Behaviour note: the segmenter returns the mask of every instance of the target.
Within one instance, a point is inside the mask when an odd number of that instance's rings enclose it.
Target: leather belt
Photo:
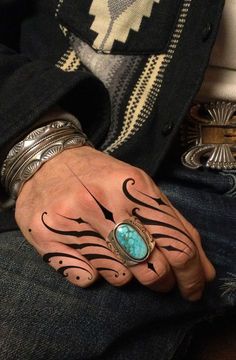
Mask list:
[[[181,143],[189,149],[182,155],[181,159],[184,166],[192,169],[196,169],[203,166],[208,168],[220,170],[229,170],[236,169],[236,103],[221,101],[216,101],[205,104],[196,104],[191,107],[186,121],[181,129]]]

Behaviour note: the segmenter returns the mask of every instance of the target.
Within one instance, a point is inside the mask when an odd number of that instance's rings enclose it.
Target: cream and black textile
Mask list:
[[[0,100],[0,154],[3,159],[10,144],[21,137],[54,104],[59,104],[79,118],[85,132],[97,148],[134,165],[142,168],[151,175],[155,174],[171,143],[185,114],[201,83],[216,35],[224,1],[219,0],[53,0],[0,0]],[[10,229],[14,227],[6,215],[1,215],[0,230]]]

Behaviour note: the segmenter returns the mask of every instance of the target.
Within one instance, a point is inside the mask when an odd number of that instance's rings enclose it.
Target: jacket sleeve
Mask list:
[[[73,91],[73,96],[69,97],[69,101],[64,101],[65,106],[69,103],[67,111],[71,111],[70,106],[75,109],[80,107],[80,96],[87,96],[91,91],[91,98],[95,99],[96,103],[107,96],[105,89],[101,82],[88,71],[84,69],[79,69],[74,72],[67,72],[62,70],[51,61],[44,57],[36,58],[27,54],[22,53],[20,44],[21,38],[20,33],[21,25],[26,18],[31,16],[31,6],[34,1],[22,0],[0,0],[0,164],[4,159],[12,145],[21,139],[47,111],[54,105],[59,103]],[[82,123],[82,127],[88,130],[90,138],[95,134],[95,144],[96,142],[96,136],[101,137],[107,124],[99,118],[99,115],[92,117],[90,112],[89,119],[93,119],[87,125]],[[3,190],[0,185],[0,195]],[[85,108],[84,99],[83,100],[83,109]],[[63,45],[60,51],[63,53]],[[91,102],[89,108],[93,108]],[[74,115],[78,116],[79,111]]]
[[[78,89],[78,95],[83,93],[83,89],[88,93],[91,89],[92,97],[96,93],[97,98],[105,96],[105,90],[101,82],[88,71],[84,69],[73,72],[68,72],[64,71],[43,57],[33,59],[27,54],[22,53],[20,49],[20,27],[22,22],[26,16],[30,16],[30,1],[24,0],[0,0],[0,155],[2,155],[8,144],[13,142],[18,139],[20,135],[26,133],[28,128],[31,128],[35,121],[50,108],[61,100],[74,89]],[[78,107],[79,105],[79,99],[77,98]]]

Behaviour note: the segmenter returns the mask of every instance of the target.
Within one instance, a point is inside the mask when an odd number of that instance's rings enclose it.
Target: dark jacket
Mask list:
[[[220,0],[120,0],[107,2],[102,0],[0,0],[0,160],[4,158],[10,147],[32,128],[39,118],[54,104],[58,104],[78,117],[84,130],[96,147],[120,159],[142,168],[151,176],[155,174],[169,147],[189,106],[201,83],[216,35],[224,1]],[[107,62],[111,76],[107,78],[101,70],[100,80],[83,55],[83,49],[91,50],[93,56],[107,54],[103,62]],[[13,211],[0,212],[0,231],[14,229]],[[122,93],[118,104],[113,102]],[[111,66],[111,61],[117,65]]]

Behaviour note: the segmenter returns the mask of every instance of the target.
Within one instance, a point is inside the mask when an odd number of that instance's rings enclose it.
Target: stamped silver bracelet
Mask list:
[[[1,171],[1,181],[6,191],[10,194],[11,198],[16,199],[25,182],[31,178],[39,169],[43,164],[57,155],[66,149],[83,146],[86,145],[93,146],[88,140],[86,135],[82,132],[81,128],[77,127],[71,122],[62,120],[58,120],[37,129],[28,134],[25,138],[13,147],[8,154],[3,164]]]
[[[58,120],[50,123],[46,125],[34,130],[27,135],[23,140],[19,142],[15,145],[13,147],[9,152],[2,166],[1,171],[1,178],[6,178],[6,172],[10,171],[11,166],[22,156],[24,156],[25,152],[36,144],[43,140],[48,135],[56,132],[63,128],[63,129],[68,128],[81,131],[80,127],[77,129],[74,124],[68,121],[62,120]]]
[[[5,187],[9,181],[8,179],[12,177],[15,173],[17,169],[21,168],[26,161],[28,161],[32,155],[36,153],[42,149],[50,143],[57,141],[57,139],[63,138],[66,135],[71,135],[75,134],[75,129],[71,128],[61,128],[54,132],[50,131],[46,131],[45,136],[34,140],[34,142],[30,141],[30,145],[27,146],[28,141],[26,141],[22,151],[18,152],[17,157],[16,155],[12,158],[10,158],[5,168],[5,172],[3,176],[5,177],[5,184],[3,183]],[[77,134],[83,138],[85,137],[81,133],[76,131],[76,135]]]

